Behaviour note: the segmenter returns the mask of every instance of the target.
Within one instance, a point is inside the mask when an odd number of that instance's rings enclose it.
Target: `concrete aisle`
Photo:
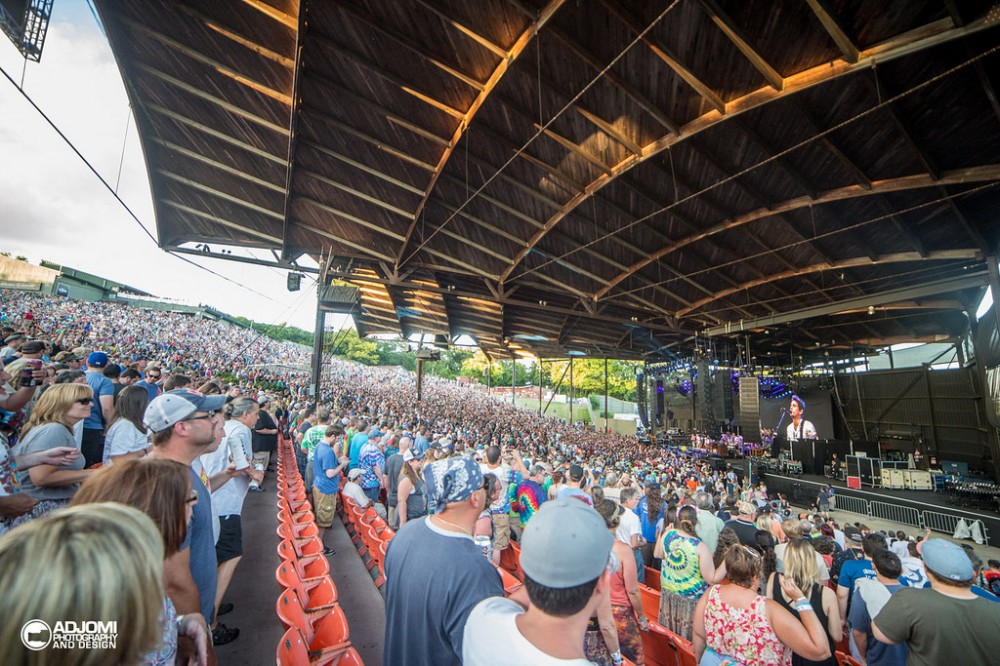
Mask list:
[[[240,637],[230,644],[216,648],[220,666],[269,666],[275,663],[276,648],[284,632],[274,610],[281,590],[275,578],[275,571],[280,561],[277,552],[277,509],[276,480],[271,472],[264,483],[267,489],[264,493],[248,493],[242,515],[244,553],[224,600],[235,604],[235,610],[219,619],[226,626],[240,628]],[[337,516],[324,541],[338,552],[330,558],[331,577],[338,589],[339,598],[349,623],[350,639],[367,666],[379,666],[382,662],[382,643],[384,632],[384,605],[382,597],[349,539],[342,522]]]

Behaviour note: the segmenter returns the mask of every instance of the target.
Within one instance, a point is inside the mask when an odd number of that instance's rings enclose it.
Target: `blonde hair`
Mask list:
[[[75,401],[94,396],[92,388],[88,384],[66,383],[50,386],[41,396],[32,410],[30,417],[21,431],[20,438],[22,442],[30,430],[34,427],[51,423],[62,423],[72,434],[72,425],[68,422],[66,414]]]
[[[801,591],[808,595],[813,585],[819,583],[821,574],[816,559],[816,552],[810,542],[804,539],[799,538],[790,540],[785,551],[783,561],[784,574],[792,578]]]
[[[756,522],[756,526],[760,529],[769,532],[773,532],[773,520],[771,516],[767,514],[761,514],[758,518]]]
[[[789,541],[802,537],[801,520],[794,518],[787,518],[781,522],[782,530]]]
[[[102,666],[106,664],[140,664],[149,652],[158,647],[163,633],[161,618],[164,596],[162,539],[153,522],[139,510],[116,503],[100,503],[57,510],[13,530],[0,540],[0,607],[4,608],[5,620],[0,626],[0,645],[5,646],[5,662],[38,666]],[[22,642],[20,632],[25,623],[33,619],[42,620],[53,629],[59,621],[80,621],[117,622],[116,647],[105,649],[56,649],[30,650]]]

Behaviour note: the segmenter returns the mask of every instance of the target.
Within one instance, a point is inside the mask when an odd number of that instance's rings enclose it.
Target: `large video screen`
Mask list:
[[[811,423],[816,433],[816,439],[834,439],[831,396],[829,390],[811,390],[796,393],[806,405],[796,432],[804,435],[810,431],[809,426]],[[773,429],[777,438],[788,438],[791,433],[788,427],[792,426],[791,405],[791,395],[781,398],[760,398],[760,417],[762,429]],[[794,437],[799,440],[805,437]]]

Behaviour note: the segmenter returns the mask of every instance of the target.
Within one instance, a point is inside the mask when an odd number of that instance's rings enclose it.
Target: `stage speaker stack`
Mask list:
[[[658,377],[655,381],[655,397],[654,401],[655,407],[655,421],[657,425],[665,427],[670,426],[665,422],[664,411],[664,382],[662,378]]]
[[[742,376],[739,381],[740,389],[738,405],[738,421],[744,441],[760,442],[759,389],[759,381],[757,377]]]

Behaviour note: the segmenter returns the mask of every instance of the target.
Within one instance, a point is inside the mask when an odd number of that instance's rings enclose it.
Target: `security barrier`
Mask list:
[[[870,516],[869,502],[860,498],[837,494],[835,497],[836,509],[846,511],[863,515]]]
[[[869,502],[869,515],[873,517],[923,528],[923,523],[920,512],[916,509],[908,507],[876,501]]]

